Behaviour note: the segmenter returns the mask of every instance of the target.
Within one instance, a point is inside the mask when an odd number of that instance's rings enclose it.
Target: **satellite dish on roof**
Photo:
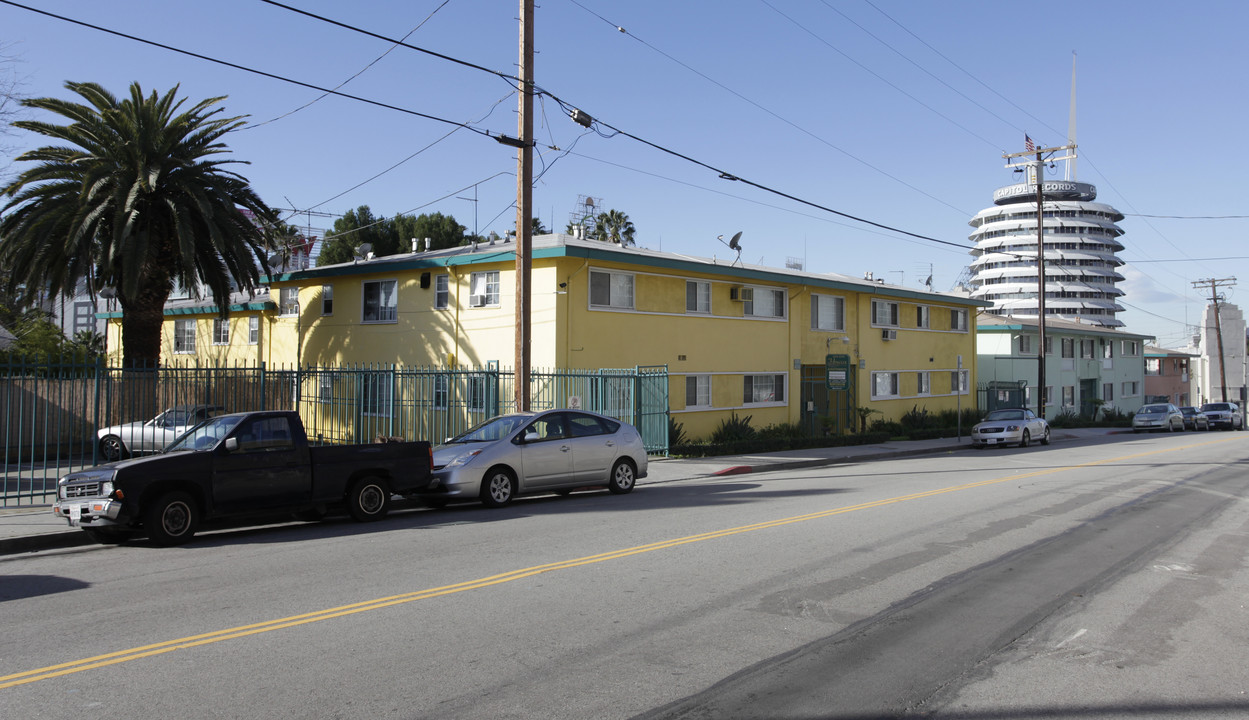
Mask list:
[[[268,257],[267,261],[270,266],[275,267],[282,263],[283,258],[280,254],[275,254]]]
[[[360,255],[365,255],[373,250],[373,244],[366,242],[358,246],[357,251]]]
[[[585,205],[588,207],[594,207],[595,205],[594,199],[591,197],[587,196],[585,201]]]
[[[728,244],[730,248],[736,250],[739,254],[741,250],[740,239],[743,233],[739,231],[731,238]]]

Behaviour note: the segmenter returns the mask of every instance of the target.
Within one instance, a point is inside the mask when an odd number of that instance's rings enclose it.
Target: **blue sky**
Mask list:
[[[1046,147],[1065,143],[1073,52],[1078,55],[1078,179],[1097,185],[1100,199],[1125,212],[1125,323],[1171,347],[1184,344],[1207,299],[1191,287],[1195,279],[1240,277],[1249,282],[1244,238],[1249,220],[1198,217],[1248,215],[1244,171],[1234,159],[1245,136],[1248,4],[1240,2],[1099,2],[1046,4],[877,0],[727,0],[720,2],[542,0],[536,16],[536,84],[612,126],[742,178],[847,214],[968,247],[968,218],[991,204],[993,189],[1016,182],[1001,154],[1022,151],[1025,132]],[[132,81],[162,93],[177,84],[190,101],[226,94],[225,111],[263,124],[229,136],[233,157],[252,164],[238,167],[270,205],[338,214],[365,203],[377,214],[441,211],[484,234],[509,230],[515,218],[515,151],[456,126],[339,97],[316,100],[321,93],[0,4],[0,39],[27,96],[70,97],[64,81],[95,81],[121,95]],[[715,238],[742,231],[743,261],[783,267],[788,257],[803,259],[809,271],[874,276],[917,288],[931,271],[937,291],[952,288],[971,257],[959,248],[882,231],[739,183],[628,138],[584,131],[550,99],[538,103],[535,211],[547,226],[562,231],[582,194],[627,213],[636,225],[638,245],[724,259],[732,252]],[[323,87],[336,86],[367,67],[340,91],[497,133],[516,135],[516,92],[498,77],[321,22],[256,0],[214,2],[26,0],[42,9],[214,58]],[[355,4],[292,0],[292,6],[361,28],[418,46],[508,74],[517,70],[518,4],[509,0],[381,0]],[[4,138],[0,167],[38,140],[20,133]],[[333,218],[302,214],[290,222],[325,229]],[[1244,307],[1247,288],[1233,287],[1225,298]]]

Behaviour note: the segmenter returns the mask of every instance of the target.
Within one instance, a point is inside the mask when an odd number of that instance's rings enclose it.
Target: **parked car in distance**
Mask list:
[[[1245,429],[1245,422],[1243,412],[1239,405],[1233,402],[1212,402],[1201,405],[1201,413],[1206,416],[1210,429],[1221,428],[1240,430]]]
[[[1207,417],[1196,408],[1191,406],[1186,406],[1178,408],[1184,417],[1185,430],[1197,430],[1208,431],[1210,428]]]
[[[1178,407],[1169,403],[1154,403],[1141,406],[1132,417],[1132,430],[1137,433],[1156,430],[1164,430],[1168,432],[1181,431],[1185,430],[1185,419]]]
[[[1047,446],[1050,441],[1050,428],[1046,420],[1036,415],[1029,409],[998,409],[989,412],[981,422],[973,426],[971,433],[971,445],[976,448],[983,448],[990,445],[1002,445],[1015,444],[1022,448],[1028,446],[1034,439]]]
[[[97,435],[100,453],[105,462],[111,462],[133,455],[159,452],[188,429],[204,420],[225,413],[224,408],[218,405],[200,404],[185,404],[171,407],[149,420],[115,425],[98,430]]]
[[[422,496],[429,505],[441,506],[451,502],[479,500],[488,507],[503,507],[520,495],[553,492],[565,495],[575,489],[605,486],[613,495],[631,492],[637,479],[646,477],[648,457],[639,433],[633,426],[612,418],[583,411],[558,409],[539,412],[516,413],[492,418],[433,449],[433,482]]]
[[[140,533],[159,546],[182,545],[193,537],[201,521],[252,516],[267,518],[276,513],[293,513],[301,520],[318,520],[331,508],[344,507],[354,520],[365,522],[386,517],[393,494],[414,495],[429,485],[432,453],[428,442],[388,442],[364,445],[310,446],[299,414],[289,411],[264,411],[213,416],[190,429],[161,452],[71,472],[60,479],[53,514],[105,544],[119,544]]]

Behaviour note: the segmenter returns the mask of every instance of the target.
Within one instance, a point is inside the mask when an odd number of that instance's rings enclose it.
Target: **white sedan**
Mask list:
[[[550,410],[543,412],[516,413],[493,418],[435,448],[433,453],[434,479],[424,499],[429,505],[440,506],[451,502],[479,500],[488,507],[503,507],[519,495],[551,492],[566,494],[575,489],[604,486],[615,495],[632,491],[636,480],[647,476],[647,454],[639,433],[633,426],[610,417],[574,410]]]
[[[224,413],[224,408],[214,405],[179,405],[170,408],[148,421],[140,421],[110,426],[97,431],[100,453],[104,461],[110,462],[122,459],[129,455],[159,452],[188,429],[204,420]]]
[[[1036,415],[1029,409],[1000,409],[991,411],[983,420],[972,428],[971,437],[972,446],[976,448],[998,445],[1016,444],[1020,447],[1027,447],[1034,439],[1047,446],[1050,441],[1050,428],[1046,420]]]

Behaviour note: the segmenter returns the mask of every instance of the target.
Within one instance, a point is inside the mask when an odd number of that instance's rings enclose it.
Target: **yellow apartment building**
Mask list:
[[[934,412],[975,406],[975,315],[985,302],[849,276],[764,267],[546,234],[533,239],[531,365],[536,368],[591,369],[665,365],[670,377],[669,410],[691,438],[706,437],[730,415],[751,416],[755,428],[782,423],[806,423],[813,428],[833,416],[835,429],[845,431],[856,407],[872,407],[891,420],[916,407]],[[495,243],[374,258],[270,276],[270,297],[236,297],[225,321],[210,304],[179,300],[166,309],[162,362],[249,363],[327,367],[367,364],[448,367],[512,366],[514,354],[515,296],[513,243]],[[113,317],[108,345],[119,362],[119,325]]]

